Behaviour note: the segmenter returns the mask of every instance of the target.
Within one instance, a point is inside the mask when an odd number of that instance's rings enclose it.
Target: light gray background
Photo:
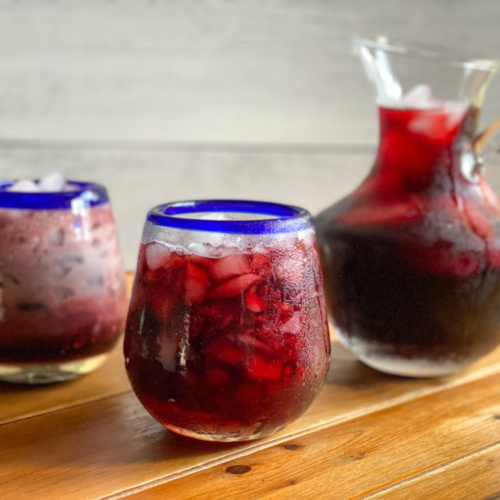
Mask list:
[[[500,58],[500,3],[496,0],[346,0],[198,0],[129,0],[21,1],[0,1],[0,178],[40,177],[56,169],[70,178],[103,182],[109,189],[119,229],[127,267],[133,270],[144,216],[150,207],[163,202],[189,198],[232,197],[274,200],[302,205],[315,213],[353,189],[369,170],[377,142],[377,125],[373,92],[362,71],[361,63],[351,54],[350,41],[352,34],[373,35],[381,33],[455,46],[484,57]],[[490,86],[481,122],[483,126],[500,117],[500,76]],[[500,190],[500,160],[491,153],[489,173],[493,185]]]

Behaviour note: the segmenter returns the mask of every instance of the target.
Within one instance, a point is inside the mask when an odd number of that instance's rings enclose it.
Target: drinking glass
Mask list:
[[[63,192],[29,192],[9,191],[15,181],[0,181],[0,380],[22,383],[48,383],[68,380],[90,372],[102,364],[123,331],[127,305],[124,269],[115,226],[106,189],[98,184],[68,181]]]
[[[276,432],[300,416],[310,405],[323,384],[328,365],[330,345],[322,276],[311,217],[306,210],[292,206],[252,201],[209,200],[172,203],[159,206],[149,211],[144,228],[127,322],[124,351],[127,371],[135,393],[145,408],[166,427],[182,435],[213,441],[234,441],[254,439]]]

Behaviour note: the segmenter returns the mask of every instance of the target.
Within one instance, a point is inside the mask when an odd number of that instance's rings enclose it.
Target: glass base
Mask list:
[[[366,356],[358,355],[358,359],[372,368],[384,373],[408,377],[418,377],[422,378],[435,377],[439,377],[451,375],[463,369],[468,363],[464,364],[448,361],[432,361],[422,358],[415,358],[411,359],[399,357],[394,358],[381,356]]]
[[[422,378],[435,377],[439,377],[451,375],[463,369],[471,363],[471,359],[461,362],[439,359],[430,359],[422,357],[406,357],[387,354],[383,354],[383,351],[390,351],[390,347],[388,347],[376,342],[370,342],[359,340],[343,334],[337,327],[334,327],[337,336],[341,343],[361,361],[368,366],[383,373],[407,377],[417,377]]]
[[[0,381],[13,383],[32,384],[45,384],[68,381],[89,373],[93,371],[103,364],[109,354],[105,353],[93,357],[65,362],[45,363],[22,363],[18,364],[12,363],[0,363]]]
[[[268,428],[262,433],[262,424],[256,424],[254,429],[242,429],[231,431],[227,430],[223,431],[204,432],[187,429],[168,424],[162,424],[167,428],[172,431],[183,436],[200,440],[216,442],[230,442],[249,441],[259,439],[268,435],[273,434],[283,429],[286,425],[279,426],[270,430]]]

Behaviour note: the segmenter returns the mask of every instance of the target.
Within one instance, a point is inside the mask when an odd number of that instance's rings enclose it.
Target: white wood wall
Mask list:
[[[155,204],[183,198],[230,197],[267,199],[304,205],[314,213],[350,191],[367,173],[377,142],[377,127],[373,95],[359,62],[350,52],[351,34],[375,35],[381,33],[454,45],[485,57],[500,58],[500,3],[496,0],[235,0],[118,0],[0,1],[0,177],[38,177],[56,169],[73,178],[101,181],[109,188],[121,236],[127,268],[134,267],[144,213]],[[500,117],[500,75],[490,88],[482,118],[483,125]],[[500,162],[492,155],[490,170],[493,184],[500,189]]]

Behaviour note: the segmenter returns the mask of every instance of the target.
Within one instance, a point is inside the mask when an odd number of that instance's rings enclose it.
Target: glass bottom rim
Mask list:
[[[0,362],[0,381],[13,383],[37,385],[68,381],[90,373],[102,365],[109,355],[109,353],[105,353],[94,356],[65,362],[23,363],[16,362],[10,363]]]

